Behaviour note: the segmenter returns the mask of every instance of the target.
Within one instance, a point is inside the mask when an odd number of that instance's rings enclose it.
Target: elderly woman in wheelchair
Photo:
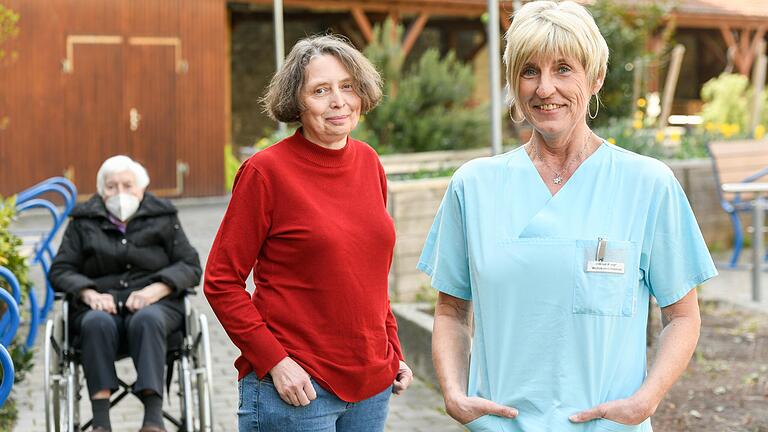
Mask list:
[[[198,284],[201,274],[198,254],[190,244],[180,224],[176,209],[169,201],[161,199],[146,191],[149,181],[148,173],[140,164],[125,156],[114,156],[104,161],[97,175],[97,194],[75,207],[49,275],[54,290],[64,293],[69,301],[68,322],[69,332],[79,349],[79,360],[82,365],[93,410],[92,431],[111,431],[109,412],[111,394],[120,387],[114,364],[123,352],[129,354],[136,368],[137,378],[132,390],[144,404],[144,418],[140,432],[165,431],[162,412],[164,371],[168,336],[182,327],[185,319],[183,291]]]

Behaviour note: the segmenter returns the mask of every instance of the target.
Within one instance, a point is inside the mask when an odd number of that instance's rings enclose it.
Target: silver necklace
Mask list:
[[[532,146],[532,150],[534,154],[534,160],[537,159],[541,160],[542,162],[555,176],[552,180],[553,184],[558,185],[564,181],[563,174],[567,175],[569,168],[574,161],[584,155],[586,150],[589,139],[590,133],[590,129],[585,136],[584,144],[579,152],[576,156],[572,158],[558,171],[551,167],[540,155],[538,149],[538,145]]]

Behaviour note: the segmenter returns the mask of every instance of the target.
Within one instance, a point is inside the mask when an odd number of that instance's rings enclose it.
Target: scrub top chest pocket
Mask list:
[[[590,240],[577,240],[576,245],[576,261],[573,303],[573,313],[578,314],[631,317],[635,314],[637,290],[639,282],[639,265],[638,244],[628,241],[613,241],[606,239],[594,239]]]

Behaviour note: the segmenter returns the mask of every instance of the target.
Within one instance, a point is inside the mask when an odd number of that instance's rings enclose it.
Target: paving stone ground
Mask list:
[[[231,342],[216,319],[201,293],[193,299],[194,307],[209,317],[212,347],[214,383],[214,419],[217,431],[237,431],[236,419],[237,397],[236,374],[233,363],[239,352]],[[390,432],[442,432],[463,431],[466,430],[444,414],[442,399],[436,391],[417,379],[405,394],[392,398],[386,430]],[[183,226],[190,240],[200,253],[201,262],[205,263],[214,236],[226,206],[226,201],[222,199],[183,201],[178,203]],[[13,388],[13,392],[19,412],[19,420],[13,432],[37,432],[45,430],[42,382],[43,382],[41,335],[39,334],[35,354],[36,366],[23,382]],[[130,395],[111,411],[113,430],[117,432],[138,431],[142,418],[142,405]],[[129,382],[135,375],[130,359],[118,361],[118,376]],[[179,402],[176,396],[177,390],[174,384],[165,400],[167,411],[178,412]],[[32,217],[21,221],[16,228],[36,227],[46,219]],[[90,418],[90,404],[83,388],[81,408],[81,414]]]

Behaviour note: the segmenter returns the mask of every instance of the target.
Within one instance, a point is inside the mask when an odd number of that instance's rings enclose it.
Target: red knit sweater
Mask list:
[[[348,402],[360,401],[380,392],[394,381],[402,357],[395,320],[389,306],[388,275],[395,239],[393,222],[386,210],[386,178],[376,153],[366,144],[350,139],[342,150],[330,150],[309,142],[297,131],[294,135],[256,154],[243,164],[236,177],[231,200],[211,250],[206,268],[204,292],[220,322],[242,355],[234,362],[241,378],[253,370],[261,378],[284,357],[289,356],[305,369],[322,387]],[[245,289],[245,281],[253,268],[256,289],[252,297]]]

